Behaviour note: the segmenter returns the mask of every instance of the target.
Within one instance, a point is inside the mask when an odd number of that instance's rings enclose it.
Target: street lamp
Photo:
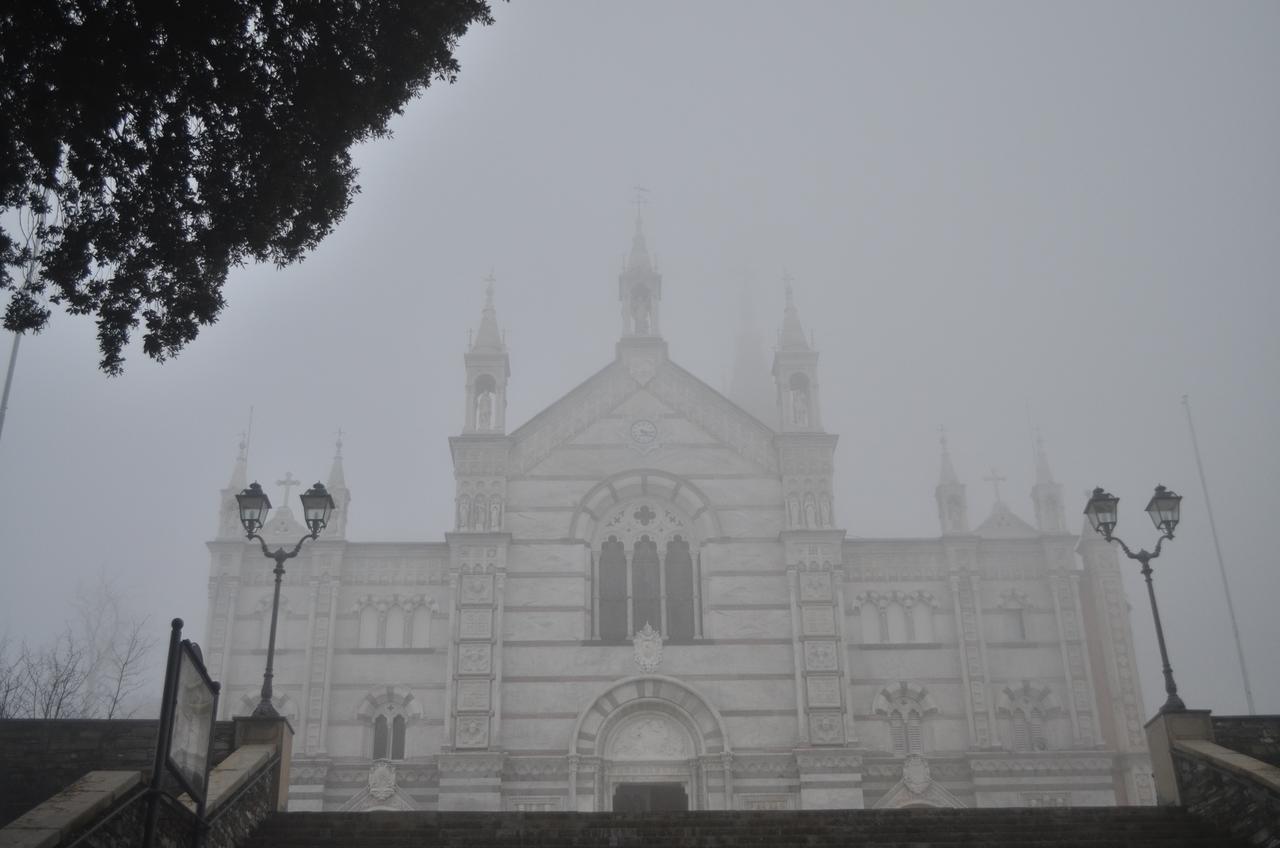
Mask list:
[[[273,665],[280,594],[285,561],[296,556],[307,539],[315,540],[326,525],[336,504],[324,485],[318,482],[301,495],[305,523],[310,532],[299,539],[290,552],[281,547],[272,552],[258,531],[265,526],[267,515],[272,505],[259,483],[255,482],[236,496],[241,520],[248,539],[258,539],[264,556],[275,561],[275,581],[267,655],[260,701],[252,713],[253,717],[276,717],[278,713],[272,703]]]
[[[1141,563],[1141,572],[1146,582],[1162,660],[1167,698],[1159,713],[1186,711],[1186,706],[1178,694],[1169,660],[1152,582],[1150,561],[1158,557],[1164,540],[1174,538],[1173,532],[1179,522],[1181,496],[1159,484],[1145,510],[1161,535],[1153,552],[1141,549],[1136,554],[1118,537],[1112,535],[1118,519],[1118,498],[1099,488],[1094,489],[1084,511],[1094,529],[1108,541],[1118,543],[1127,556]]]

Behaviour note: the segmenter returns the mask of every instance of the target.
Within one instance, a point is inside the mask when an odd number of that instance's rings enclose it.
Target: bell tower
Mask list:
[[[786,277],[784,319],[773,361],[773,375],[776,385],[781,432],[823,432],[817,373],[819,355],[806,337],[796,309],[790,278]]]
[[[507,389],[510,373],[509,358],[505,343],[497,324],[494,300],[494,279],[492,274],[487,278],[486,297],[479,326],[464,356],[466,375],[466,407],[463,433],[468,434],[483,433],[500,435],[505,433],[505,421]]]
[[[935,495],[942,535],[968,534],[969,530],[967,511],[966,487],[958,479],[951,460],[945,429],[940,435],[941,457],[939,482],[935,490]]]

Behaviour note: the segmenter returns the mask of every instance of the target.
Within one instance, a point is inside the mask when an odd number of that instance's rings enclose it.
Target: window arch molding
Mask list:
[[[1020,685],[1004,687],[999,694],[996,707],[997,715],[1006,721],[1008,729],[1007,748],[1017,752],[1030,752],[1050,749],[1050,740],[1047,730],[1047,723],[1062,713],[1050,687],[1037,685],[1025,680]]]
[[[925,687],[902,681],[898,685],[883,688],[876,696],[873,702],[873,713],[885,719],[889,726],[890,743],[894,753],[900,756],[921,755],[926,747],[925,730],[925,718],[938,712],[938,708]]]
[[[396,685],[387,687],[368,693],[356,709],[357,718],[367,725],[371,736],[372,746],[366,746],[366,750],[370,750],[372,759],[404,759],[406,755],[406,739],[407,727],[411,722],[422,719],[422,704],[408,687]]]
[[[691,521],[690,534],[700,541],[717,538],[723,535],[718,514],[710,500],[698,487],[679,476],[656,470],[631,470],[616,474],[598,483],[582,498],[571,517],[568,537],[591,543],[597,539],[604,516],[625,501],[645,497],[674,504]]]

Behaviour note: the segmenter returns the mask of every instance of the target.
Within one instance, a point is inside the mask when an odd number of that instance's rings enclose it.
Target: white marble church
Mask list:
[[[1042,451],[1031,498],[1034,526],[1000,502],[983,522],[970,526],[965,491],[943,446],[937,495],[940,535],[913,539],[849,538],[834,520],[832,467],[837,436],[824,429],[817,352],[808,342],[789,290],[770,383],[758,335],[759,374],[737,373],[727,398],[671,360],[660,332],[661,285],[639,224],[619,285],[622,330],[613,361],[523,425],[507,429],[508,358],[490,293],[465,361],[468,390],[462,433],[450,440],[456,479],[456,529],[439,542],[361,542],[346,538],[349,494],[339,448],[328,484],[339,506],[326,532],[287,565],[275,679],[276,706],[294,727],[291,810],[430,810],[789,809],[930,806],[1104,805],[1154,803],[1130,624],[1115,551],[1092,534],[1073,533]],[[258,699],[272,598],[270,563],[241,534],[234,496],[249,481],[243,451],[221,503],[219,532],[211,550],[206,657],[223,690],[224,715],[247,713]],[[305,532],[286,507],[280,507],[264,533],[290,543]]]

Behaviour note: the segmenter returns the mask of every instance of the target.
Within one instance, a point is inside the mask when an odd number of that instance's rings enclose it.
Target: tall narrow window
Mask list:
[[[392,724],[391,759],[403,760],[405,756],[405,746],[406,722],[404,717],[398,715],[393,718]]]
[[[1030,730],[1029,723],[1025,714],[1020,710],[1014,712],[1012,717],[1013,733],[1013,747],[1015,751],[1021,752],[1030,751]]]
[[[648,536],[642,536],[636,543],[632,563],[632,592],[634,604],[634,615],[633,626],[636,631],[642,630],[647,623],[655,630],[662,630],[661,609],[661,587],[657,546]]]
[[[599,563],[600,597],[600,612],[599,631],[601,639],[607,641],[624,641],[628,636],[628,595],[626,558],[623,545],[614,535],[602,544]]]
[[[388,722],[385,715],[378,715],[374,722],[373,755],[373,759],[385,759],[388,755]]]
[[[694,636],[694,589],[692,559],[690,554],[689,543],[677,535],[667,545],[665,569],[667,602],[667,631],[665,637],[670,640],[691,640]]]
[[[907,752],[907,741],[904,721],[901,712],[895,711],[889,717],[891,742],[894,753],[900,755],[905,755]]]
[[[922,732],[920,715],[913,710],[907,713],[905,718],[906,736],[906,743],[907,753],[912,754],[920,754],[922,751]]]

